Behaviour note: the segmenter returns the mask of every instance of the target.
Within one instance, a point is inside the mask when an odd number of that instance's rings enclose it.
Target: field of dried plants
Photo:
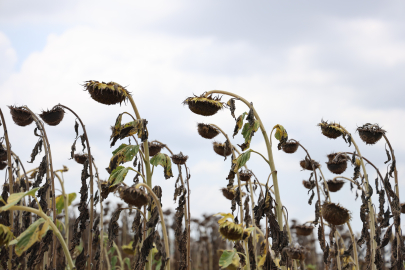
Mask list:
[[[299,138],[289,138],[286,128],[276,123],[268,133],[251,101],[230,92],[215,90],[185,99],[183,103],[192,113],[209,117],[221,110],[230,110],[229,119],[235,122],[233,133],[228,135],[218,124],[198,123],[197,133],[206,140],[218,139],[212,143],[215,154],[222,156],[229,165],[229,174],[224,176],[229,184],[221,189],[230,206],[228,213],[217,213],[217,209],[206,209],[214,214],[191,218],[192,197],[189,184],[192,179],[187,162],[188,156],[199,153],[174,153],[165,142],[149,141],[148,122],[137,109],[134,98],[126,88],[114,82],[87,81],[83,85],[94,101],[107,105],[119,104],[131,111],[119,114],[111,128],[110,146],[113,150],[109,164],[97,164],[91,152],[91,139],[86,132],[85,124],[72,108],[61,103],[38,115],[25,106],[8,106],[14,123],[6,123],[1,108],[0,170],[5,171],[5,182],[1,189],[0,208],[0,269],[174,269],[187,270],[244,269],[248,270],[293,269],[373,269],[404,269],[405,252],[404,239],[401,229],[401,213],[405,213],[405,204],[400,202],[396,161],[393,148],[385,131],[377,124],[365,123],[352,133],[344,128],[340,123],[321,121],[318,126],[323,135],[331,139],[343,139],[353,150],[349,152],[334,152],[326,156],[326,168],[336,176],[329,180],[324,177],[321,161],[312,160],[309,150],[299,142]],[[300,148],[306,154],[300,165],[309,175],[302,183],[308,194],[308,206],[314,210],[313,220],[302,224],[290,217],[280,195],[278,175],[273,158],[273,150],[293,154]],[[64,174],[68,173],[68,167],[54,168],[53,157],[61,154],[53,152],[47,136],[47,128],[61,124],[65,113],[72,113],[77,120],[72,124],[75,134],[69,156],[82,166],[80,190],[69,194],[65,192]],[[12,152],[13,139],[8,132],[14,124],[33,129],[38,139],[28,163],[20,160],[19,153]],[[333,201],[333,193],[338,192],[345,184],[349,184],[354,196],[346,201],[361,199],[360,216],[352,216],[348,208]],[[386,144],[386,153],[374,153],[387,156],[385,164],[373,164],[373,157],[364,157],[361,153],[362,144],[374,145],[379,141]],[[249,166],[250,155],[258,155],[268,170],[268,179],[261,183]],[[174,183],[175,194],[167,194],[157,183],[153,183],[153,175],[158,173]],[[161,204],[162,196],[173,196],[177,206],[174,213]],[[265,149],[254,149],[250,147],[252,139],[265,141]],[[99,179],[99,168],[106,168],[110,177],[106,180]],[[246,111],[240,115],[235,115],[235,106],[244,106]],[[245,140],[234,145],[232,141],[239,132]],[[351,225],[352,219],[361,220],[362,227],[356,228]],[[121,198],[119,204],[111,203],[111,195]],[[57,192],[54,184],[60,184],[62,192]],[[372,194],[378,197],[378,202],[372,202]],[[177,167],[178,175],[174,175],[172,167]],[[71,204],[78,196],[79,202]],[[220,100],[229,97],[226,103]]]

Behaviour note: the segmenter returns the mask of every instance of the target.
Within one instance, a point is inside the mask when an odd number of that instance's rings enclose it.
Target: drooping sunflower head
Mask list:
[[[357,130],[359,133],[361,139],[367,144],[374,144],[379,141],[386,132],[386,131],[381,128],[378,124],[371,124],[367,123],[367,124],[357,128]]]
[[[204,138],[208,139],[212,139],[218,135],[220,131],[211,125],[202,123],[198,123],[198,131],[199,135],[203,137]]]
[[[299,143],[297,141],[293,140],[290,140],[286,142],[281,146],[283,151],[286,153],[287,153],[291,154],[296,152],[299,146]]]
[[[350,213],[349,211],[338,204],[325,202],[322,207],[322,208],[321,212],[324,219],[329,223],[335,225],[341,225],[345,223],[351,219]]]
[[[149,154],[150,157],[154,156],[160,152],[162,148],[163,148],[167,145],[161,143],[157,141],[150,141],[152,142],[148,142]],[[141,148],[143,152],[144,151],[143,144],[141,144]]]
[[[32,117],[30,112],[23,107],[21,105],[20,107],[14,106],[7,106],[9,107],[12,118],[15,123],[16,124],[20,126],[26,126],[30,124],[34,121],[33,117]]]
[[[232,149],[227,143],[213,142],[213,148],[216,153],[221,156],[228,156],[232,154]]]
[[[343,186],[345,183],[345,181],[336,179],[332,180],[328,180],[327,182],[328,188],[330,192],[336,192],[340,190]]]
[[[326,121],[321,120],[323,121],[317,125],[321,127],[322,134],[329,138],[334,139],[338,138],[339,137],[344,134],[344,132],[341,128],[340,124],[333,122],[329,123]]]
[[[341,174],[346,170],[347,166],[347,161],[350,159],[345,154],[337,153],[333,153],[328,155],[327,156],[329,160],[330,161],[326,162],[328,168],[332,173],[337,174]]]
[[[303,224],[305,225],[296,225],[293,227],[296,231],[296,234],[302,236],[307,236],[311,234],[314,228],[315,227],[311,225],[307,225]]]
[[[240,170],[239,172],[239,176],[241,181],[249,181],[252,175],[253,175],[251,171],[249,170]]]
[[[130,94],[125,88],[117,83],[113,82],[107,82],[109,83],[94,81],[96,80],[90,80],[85,82],[84,87],[90,94],[93,99],[98,102],[107,105],[111,105],[119,103],[121,104],[122,102],[127,100]]]
[[[179,154],[171,156],[171,158],[174,164],[178,165],[182,165],[185,164],[188,158],[188,156],[187,155],[183,155],[181,151]]]
[[[219,230],[220,233],[223,238],[232,241],[237,241],[242,239],[243,238],[244,230],[243,226],[240,224],[235,224],[235,223],[228,220],[227,220],[220,225]]]
[[[78,163],[83,165],[87,159],[88,158],[88,154],[86,153],[77,153],[79,154],[75,154],[74,157],[75,161]]]
[[[190,97],[184,100],[183,103],[184,105],[188,105],[189,109],[193,112],[200,115],[207,116],[211,116],[217,113],[218,111],[224,107],[224,103],[220,101],[222,97],[216,96],[218,97],[214,97],[211,95],[207,96],[207,98],[204,94],[200,96],[198,96]]]
[[[134,187],[127,187],[119,190],[119,193],[122,200],[131,205],[133,205],[139,208],[140,208],[145,205],[149,202],[149,198],[146,193],[142,190]]]
[[[58,106],[57,106],[50,110],[44,111],[39,115],[41,117],[44,122],[51,126],[55,126],[59,124],[63,119],[65,112],[63,108]]]

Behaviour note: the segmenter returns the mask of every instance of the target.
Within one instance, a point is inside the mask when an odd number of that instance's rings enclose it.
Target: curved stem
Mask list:
[[[323,182],[324,188],[325,186],[328,193],[328,201],[331,202],[331,198],[329,188],[326,181],[327,181],[323,174],[323,173],[320,167],[317,169],[319,170],[324,181]]]
[[[12,206],[10,209],[29,212],[36,214],[44,219],[49,221],[49,225],[50,225],[54,233],[58,239],[62,247],[70,269],[74,269],[74,265],[67,246],[59,230],[56,226],[52,221],[51,218],[41,211],[33,208],[22,206]]]
[[[44,141],[44,148],[47,153],[47,178],[49,178],[49,173],[50,171],[51,178],[52,198],[53,196],[52,203],[53,221],[56,225],[56,212],[55,191],[55,185],[53,165],[50,144],[45,128],[42,122],[38,119],[37,115],[30,110],[27,106],[24,106],[25,109],[30,112],[31,115],[40,130],[41,133]],[[52,251],[52,257],[56,259],[55,253],[56,255],[56,242],[55,235],[53,236]],[[53,267],[55,270],[56,266],[56,260],[57,259],[53,260]]]
[[[140,183],[136,185],[135,188],[144,187],[148,190],[148,193],[152,196],[156,203],[156,205],[158,208],[159,213],[161,222],[164,240],[166,256],[168,256],[167,267],[168,270],[170,270],[170,252],[169,248],[167,232],[165,223],[162,209],[161,208],[160,202],[158,198],[151,188],[146,184],[142,183]]]
[[[277,214],[277,218],[280,228],[283,228],[282,207],[279,190],[278,179],[274,162],[273,155],[270,142],[267,133],[263,124],[261,120],[254,107],[245,99],[233,93],[221,90],[211,90],[206,93],[205,96],[215,93],[228,95],[236,98],[240,100],[245,103],[248,107],[252,109],[256,119],[259,121],[261,130],[265,141],[268,154],[269,165],[272,172],[274,172],[273,177],[273,183],[277,205],[276,206]]]
[[[353,246],[354,257],[356,265],[356,270],[360,269],[359,268],[359,265],[357,249],[357,243],[354,236],[351,226],[350,222],[349,221],[346,223],[350,232],[350,234]]]
[[[374,263],[375,254],[376,246],[376,242],[374,238],[375,236],[375,220],[374,209],[372,205],[371,198],[368,201],[368,206],[370,214],[369,215],[370,221],[369,223],[370,227],[371,255],[371,260],[372,270],[376,270],[376,266]],[[355,141],[351,135],[345,128],[341,127],[340,127],[345,133],[351,137],[351,141],[353,144],[355,148],[360,159],[361,164],[364,176],[367,186],[365,187],[367,192],[370,192],[370,188],[368,179],[368,175],[366,169],[360,150]]]
[[[120,265],[122,270],[126,269],[125,268],[125,267],[124,263],[122,259],[121,252],[120,252],[118,247],[115,242],[116,241],[113,241],[113,245],[115,248],[117,252],[119,261],[120,261]]]
[[[3,124],[4,138],[5,136],[7,151],[7,162],[8,166],[9,184],[9,191],[10,195],[13,194],[13,188],[14,184],[13,177],[11,159],[11,149],[8,134],[6,123],[1,109],[0,108],[0,113],[1,121]],[[12,247],[9,247],[9,253],[8,268],[12,270],[12,259],[13,251]],[[14,214],[14,213],[10,208],[9,215],[10,228],[13,228]]]
[[[398,179],[398,175],[396,167],[396,159],[394,153],[394,151],[386,135],[384,133],[383,136],[387,143],[390,149],[391,154],[392,158],[392,162],[395,162],[394,172],[395,186],[395,191],[398,198],[399,200],[399,190]]]
[[[89,254],[87,269],[91,270],[92,260],[92,242],[93,235],[92,231],[94,219],[94,199],[93,170],[92,172],[93,167],[92,162],[93,164],[93,158],[91,154],[91,150],[89,140],[84,123],[82,121],[78,115],[71,109],[68,107],[61,104],[56,105],[63,108],[64,108],[70,111],[79,121],[83,130],[83,134],[85,138],[87,148],[89,165],[90,177],[90,222],[89,226],[88,251],[88,256]]]

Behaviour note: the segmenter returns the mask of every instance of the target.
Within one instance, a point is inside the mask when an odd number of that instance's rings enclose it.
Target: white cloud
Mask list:
[[[17,55],[15,51],[12,46],[10,41],[4,33],[0,32],[0,60],[1,58],[0,65],[0,83],[4,81],[11,73],[13,69],[13,67],[17,60]]]

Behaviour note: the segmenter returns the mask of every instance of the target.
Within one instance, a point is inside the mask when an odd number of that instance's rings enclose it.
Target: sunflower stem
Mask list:
[[[151,195],[155,202],[157,207],[158,207],[158,210],[161,222],[164,240],[166,256],[168,257],[166,270],[167,269],[170,270],[170,253],[168,239],[166,227],[164,219],[163,211],[162,210],[159,199],[158,198],[151,188],[146,184],[142,183],[138,183],[135,187],[135,188],[144,187],[147,189],[149,194]]]
[[[66,109],[70,111],[79,121],[81,125],[85,139],[87,148],[89,165],[90,177],[90,222],[89,227],[88,248],[88,252],[89,258],[88,256],[87,270],[91,270],[92,262],[93,259],[92,254],[92,242],[93,235],[92,231],[94,219],[94,195],[93,172],[93,158],[91,154],[91,150],[88,136],[86,130],[85,126],[80,118],[73,110],[68,107],[61,104],[59,104],[53,108],[60,107],[61,107]],[[55,263],[56,265],[56,259],[55,261],[54,265]]]

